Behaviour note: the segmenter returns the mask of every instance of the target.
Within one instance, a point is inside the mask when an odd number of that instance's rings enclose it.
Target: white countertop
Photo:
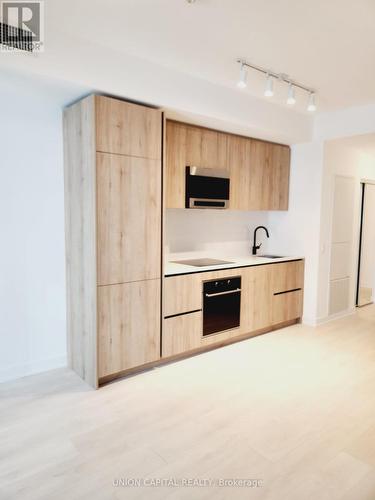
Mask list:
[[[200,272],[220,270],[233,268],[254,266],[258,265],[275,263],[296,260],[300,260],[304,258],[300,256],[288,256],[275,259],[269,258],[265,258],[260,255],[256,257],[251,255],[238,257],[234,256],[226,256],[208,255],[194,255],[194,258],[206,257],[229,261],[232,263],[228,264],[215,265],[199,267],[173,262],[177,260],[187,260],[193,257],[182,256],[169,256],[168,260],[165,264],[164,271],[164,275],[167,276]]]

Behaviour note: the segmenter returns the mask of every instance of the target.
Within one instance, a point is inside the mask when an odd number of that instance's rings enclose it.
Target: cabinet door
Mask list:
[[[166,277],[164,281],[164,317],[202,309],[202,276],[199,274],[189,274],[191,275],[186,275]]]
[[[167,120],[166,127],[166,208],[185,208],[185,172],[186,166],[197,166],[207,168],[228,168],[227,163],[227,134],[211,130]]]
[[[96,96],[96,151],[134,156],[153,159],[161,159],[161,153],[162,135],[161,133],[162,115],[161,111],[132,103],[125,102],[120,100],[102,96]]]
[[[285,262],[272,265],[272,293],[279,293],[293,290],[303,288],[304,278],[304,263],[303,259],[298,261]]]
[[[185,125],[166,120],[166,150],[165,173],[165,202],[167,208],[185,208],[185,169],[187,164],[186,155],[186,140],[187,130]]]
[[[227,143],[227,152],[228,164],[230,172],[230,195],[229,208],[233,210],[247,210],[250,202],[250,180],[251,176],[250,167],[250,140],[245,138],[232,135],[234,136],[228,136]]]
[[[280,323],[298,319],[302,317],[303,301],[303,294],[302,290],[297,290],[297,291],[282,293],[278,295],[274,295],[272,305],[272,325],[276,325]]]
[[[242,283],[241,306],[241,333],[245,333],[258,330],[271,326],[271,303],[272,299],[271,282],[271,266],[266,265],[248,268],[242,270]]]
[[[161,161],[97,153],[97,237],[98,285],[105,285],[147,279],[160,278],[161,269]]]
[[[160,279],[146,281],[98,287],[98,339],[99,361],[99,378],[110,375],[154,361],[160,358]]]
[[[290,164],[290,148],[286,146],[272,144],[269,146],[270,150],[269,158],[270,168],[270,180],[269,184],[271,188],[268,194],[268,200],[267,205],[269,210],[287,210],[289,202],[289,186]]]
[[[167,357],[172,356],[195,349],[200,347],[202,335],[202,312],[195,312],[197,313],[186,314],[169,318],[164,320],[164,324],[162,338],[162,356]]]

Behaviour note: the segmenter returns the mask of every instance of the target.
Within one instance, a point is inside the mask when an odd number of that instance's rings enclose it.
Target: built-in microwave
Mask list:
[[[207,168],[203,168],[192,166],[186,166],[186,172],[185,195],[185,208],[208,209],[224,209],[228,207],[230,188],[230,178],[229,173],[226,169]]]

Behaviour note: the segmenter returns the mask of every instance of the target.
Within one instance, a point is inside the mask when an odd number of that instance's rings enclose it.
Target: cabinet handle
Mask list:
[[[212,297],[231,294],[242,292],[240,288],[236,288],[238,289],[227,291],[215,293],[205,293],[205,296],[208,297]]]

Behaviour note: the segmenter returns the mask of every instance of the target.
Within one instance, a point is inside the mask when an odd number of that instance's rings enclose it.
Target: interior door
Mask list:
[[[357,306],[363,306],[374,302],[375,275],[375,189],[375,185],[362,183],[362,200],[361,223],[361,229],[359,255],[358,281],[357,294]]]

